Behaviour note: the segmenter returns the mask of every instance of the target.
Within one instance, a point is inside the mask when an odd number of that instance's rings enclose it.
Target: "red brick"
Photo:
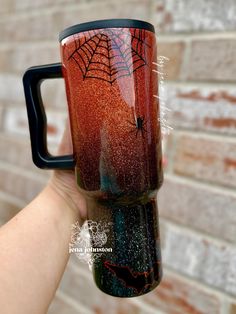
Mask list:
[[[23,89],[22,78],[23,74],[26,70],[28,68],[32,66],[56,62],[60,61],[59,52],[59,47],[47,47],[42,43],[41,45],[31,46],[23,46],[17,47],[17,50],[12,49],[0,49],[0,70],[7,73],[0,75],[0,101],[4,104],[20,104],[25,106],[25,101]],[[51,108],[49,107],[61,108],[67,111],[67,103],[65,95],[65,84],[63,79],[45,80],[41,86],[43,101],[45,106]],[[37,50],[37,53],[34,51]]]
[[[19,138],[15,138],[14,136],[10,136],[5,134],[1,134],[0,137],[0,161],[3,161],[18,167],[26,170],[31,171],[36,174],[45,175],[45,177],[49,176],[50,172],[51,171],[45,171],[41,169],[39,169],[33,164],[32,157],[31,148],[29,138],[25,139]]]
[[[1,42],[8,42],[10,37],[14,41],[32,41],[53,39],[56,43],[58,40],[58,35],[60,31],[69,26],[83,22],[100,19],[111,18],[111,14],[113,18],[125,17],[130,18],[144,19],[144,20],[148,19],[149,8],[147,4],[149,3],[148,0],[135,0],[137,1],[124,2],[123,7],[118,1],[97,3],[93,2],[89,5],[78,5],[68,6],[66,11],[64,6],[58,7],[53,10],[49,10],[43,14],[37,12],[28,16],[26,15],[12,16],[12,18],[7,20],[2,19],[0,22],[0,28],[2,31]]]
[[[21,208],[15,204],[11,202],[6,200],[7,199],[2,198],[2,195],[0,195],[0,221],[3,223],[7,222],[9,220],[18,213],[18,212]]]
[[[14,196],[27,203],[33,199],[43,188],[47,182],[46,178],[40,177],[37,173],[37,176],[31,175],[28,173],[24,173],[24,171],[20,172],[20,170],[13,170],[13,167],[6,168],[6,164],[0,164],[0,190]]]
[[[183,278],[165,270],[164,269],[164,274],[163,279],[159,287],[158,287],[152,292],[144,296],[140,297],[140,301],[150,304],[154,307],[164,311],[164,313],[177,314],[220,314],[220,301],[218,297],[214,294],[206,291],[203,286],[199,286],[194,283],[190,282]]]
[[[20,76],[6,73],[1,73],[0,76],[0,100],[1,104],[5,102],[10,103],[21,103],[24,98],[22,79]]]
[[[0,19],[0,28],[2,31],[1,42],[9,42],[9,40],[14,41],[29,41],[42,40],[53,39],[57,41],[58,32],[60,31],[62,18],[62,12],[49,12],[44,14],[32,14],[28,16],[24,15],[12,16],[12,18],[8,18],[8,20],[4,19]]]
[[[26,110],[25,108],[12,107],[5,110],[4,125],[3,127],[5,132],[12,135],[16,135],[29,138],[28,120]],[[61,112],[47,111],[48,129],[48,139],[49,143],[59,143],[65,127],[66,123],[67,113]]]
[[[236,218],[235,214],[236,202],[236,194],[225,191],[224,192],[219,189],[214,189],[198,183],[189,182],[181,179],[169,176],[170,177],[165,177],[164,183],[158,194],[158,200],[160,216],[172,220],[179,224],[183,224],[190,227],[209,234],[220,239],[223,239],[227,241],[236,242]]]
[[[1,130],[3,123],[3,107],[0,107],[0,130]]]
[[[78,301],[76,301],[68,297],[60,292],[58,292],[52,302],[48,310],[47,314],[73,314],[80,313],[77,311],[79,311],[84,314],[91,314],[91,311],[86,311],[82,304],[79,304]]]
[[[55,79],[51,80],[46,80],[42,83],[41,88],[43,102],[46,108],[51,109],[51,108],[56,109],[61,111],[63,110],[67,115],[67,108],[68,106],[66,96],[65,87],[65,83],[63,79]]]
[[[14,6],[12,9],[17,12],[22,11],[28,10],[31,11],[35,9],[43,9],[47,8],[50,9],[50,7],[61,5],[60,6],[66,5],[67,9],[67,11],[70,6],[74,6],[76,4],[80,5],[84,5],[84,4],[88,5],[92,3],[96,3],[96,0],[70,0],[70,2],[69,2],[66,0],[57,0],[56,2],[53,0],[38,0],[32,1],[28,0],[20,1],[15,0]],[[111,0],[108,2],[115,2],[115,0]],[[10,0],[10,2],[12,1],[14,0]]]
[[[143,312],[138,306],[128,301],[126,302],[125,303],[123,299],[121,303],[117,300],[111,300],[107,298],[105,302],[100,302],[100,305],[97,305],[93,306],[93,313],[96,314],[107,314],[107,310],[109,307],[109,313],[114,314],[127,314],[125,313],[134,314],[144,314],[148,312]]]
[[[212,31],[235,30],[236,22],[235,15],[236,17],[236,5],[234,1],[228,0],[218,0],[220,1],[210,0],[207,1],[203,0],[196,1],[192,0],[181,0],[177,1],[173,0],[161,0],[157,1],[153,1],[152,14],[152,19],[160,30],[164,32],[180,32],[203,31]]]
[[[176,151],[173,160],[174,164],[173,169],[176,174],[187,176],[203,181],[210,182],[214,184],[222,185],[233,188],[236,188],[236,141],[232,139],[225,139],[205,136],[197,134],[188,134],[187,133],[176,136]]]
[[[162,249],[164,266],[165,265],[173,269],[177,272],[196,279],[202,283],[206,284],[214,288],[220,289],[224,292],[229,293],[236,296],[236,247],[227,243],[221,243],[213,241],[212,239],[200,234],[189,231],[178,226],[166,222],[162,222],[162,243],[163,247]]]
[[[0,14],[5,13],[6,13],[12,10],[13,6],[13,0],[1,0],[0,13]]]
[[[57,0],[57,3],[53,0],[37,0],[33,1],[27,0],[22,1],[14,0],[1,0],[0,14],[1,13],[12,13],[16,12],[18,13],[23,11],[23,12],[27,11],[31,12],[32,10],[49,9],[52,7],[60,5],[62,7],[65,3],[67,7],[67,11],[70,6],[74,6],[75,4],[82,5],[87,4],[96,3],[96,1],[94,0],[71,0],[68,4],[68,0]],[[115,2],[117,1],[111,0],[108,2]]]
[[[1,72],[8,72],[9,64],[10,60],[9,55],[10,52],[9,49],[2,49],[0,46],[0,66]]]
[[[150,4],[149,0],[139,0],[119,1],[112,0],[114,1],[96,2],[94,1],[91,5],[74,7],[73,10],[63,10],[63,23],[66,27],[77,23],[86,22],[99,19],[104,19],[115,18],[132,18],[144,20],[149,20],[149,4]]]
[[[235,38],[225,39],[218,39],[212,39],[196,40],[192,42],[190,55],[183,77],[188,80],[215,81],[236,81],[236,67],[235,58],[236,42]]]
[[[229,314],[236,314],[236,302],[232,304],[231,304],[229,312]]]
[[[20,45],[8,47],[0,47],[0,67],[2,72],[8,72],[16,73],[22,76],[26,69],[32,66],[53,63],[60,61],[60,53],[59,46],[57,42],[55,42],[54,45],[46,45],[43,43],[34,44],[30,45]]]
[[[185,46],[184,42],[169,42],[159,41],[158,38],[158,33],[157,36],[157,46],[158,56],[164,56],[168,58],[169,59],[164,65],[163,69],[159,69],[160,72],[164,72],[164,78],[170,80],[175,80],[179,78],[180,71],[182,63]]]
[[[57,0],[56,4],[54,0],[38,0],[32,1],[28,0],[20,1],[15,0],[14,3],[14,11],[16,11],[18,12],[27,10],[31,11],[33,9],[44,9],[54,5],[61,5],[64,3],[68,4],[66,0]],[[76,1],[71,0],[70,3],[71,4]],[[77,0],[77,2],[81,2],[81,0]]]
[[[17,50],[12,49],[0,49],[0,68],[2,72],[8,73],[0,75],[0,102],[7,104],[15,104],[16,103],[25,106],[25,101],[22,80],[22,76],[28,67],[38,65],[57,62],[60,61],[59,52],[59,47],[47,47],[42,43],[41,45],[31,46],[23,46],[17,47]],[[67,103],[65,95],[65,84],[63,78],[59,79],[45,80],[41,86],[43,102],[46,107],[51,108],[59,108],[67,110]],[[34,53],[36,49],[38,53]]]
[[[165,87],[165,98],[167,107],[171,109],[171,111],[168,116],[170,125],[175,128],[198,130],[209,132],[213,132],[225,134],[236,134],[236,96],[235,87],[228,85],[224,85],[224,87],[216,85],[190,84],[181,85],[169,84],[167,83]]]

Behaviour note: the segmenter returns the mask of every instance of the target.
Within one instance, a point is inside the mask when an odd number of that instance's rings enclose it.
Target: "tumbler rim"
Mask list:
[[[152,32],[155,33],[155,29],[153,25],[150,23],[142,20],[130,19],[105,19],[103,20],[97,20],[74,25],[69,27],[65,29],[59,33],[59,41],[61,41],[67,37],[68,37],[74,34],[82,32],[96,29],[111,28],[135,28],[147,30]]]

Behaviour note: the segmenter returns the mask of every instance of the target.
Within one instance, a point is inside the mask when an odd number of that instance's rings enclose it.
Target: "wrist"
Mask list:
[[[77,188],[75,181],[74,175],[69,174],[65,171],[55,171],[49,181],[47,185],[46,190],[50,193],[51,197],[54,197],[58,205],[66,207],[67,210],[71,212],[74,217],[79,218],[86,219],[86,203],[85,199],[82,195]]]
[[[49,181],[45,188],[42,192],[43,195],[45,200],[49,200],[47,201],[50,206],[70,216],[71,220],[72,219],[76,218],[76,212],[72,207],[66,197],[50,182]]]

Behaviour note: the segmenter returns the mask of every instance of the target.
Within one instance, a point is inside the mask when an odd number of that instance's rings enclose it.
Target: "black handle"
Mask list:
[[[32,67],[28,69],[25,73],[23,77],[23,82],[26,102],[28,117],[30,133],[32,153],[32,157],[34,162],[37,167],[47,169],[74,169],[75,165],[75,160],[73,155],[57,156],[53,156],[48,153],[46,135],[47,137],[47,121],[45,112],[42,100],[40,89],[41,82],[46,79],[53,78],[62,78],[62,65],[59,63],[52,64]]]

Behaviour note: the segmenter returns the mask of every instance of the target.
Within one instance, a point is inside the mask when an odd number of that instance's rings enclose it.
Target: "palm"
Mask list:
[[[78,212],[81,220],[85,220],[87,213],[86,202],[85,198],[79,190],[76,183],[74,170],[55,170],[51,179],[51,183],[54,188],[65,200],[74,211]],[[69,124],[67,123],[63,137],[58,150],[59,155],[71,154],[72,150],[70,131]]]

